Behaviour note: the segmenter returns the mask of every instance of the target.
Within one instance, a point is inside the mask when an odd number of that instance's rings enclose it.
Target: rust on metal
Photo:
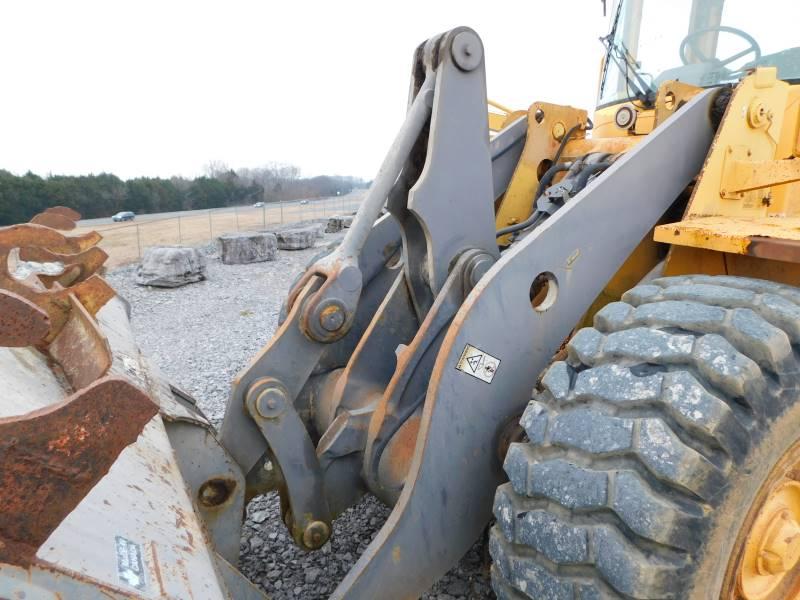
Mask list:
[[[20,260],[42,262],[61,262],[64,266],[64,273],[57,275],[50,275],[38,274],[39,279],[49,288],[55,282],[65,287],[84,280],[98,271],[103,265],[108,257],[107,253],[97,246],[91,247],[81,252],[73,254],[66,254],[52,251],[36,246],[26,246],[19,249]]]
[[[207,480],[203,483],[198,490],[197,499],[200,505],[207,509],[219,507],[227,502],[232,496],[237,486],[236,480],[228,477],[218,477]]]
[[[48,208],[43,212],[47,213],[53,213],[62,215],[72,220],[78,222],[81,218],[81,214],[78,212],[68,207],[62,206],[56,206]]]
[[[23,347],[38,344],[48,332],[50,327],[49,317],[46,312],[22,296],[0,289],[0,346],[7,347]]]
[[[123,379],[109,377],[98,381],[61,402],[23,415],[0,420],[0,561],[24,567],[29,567],[38,549],[65,518],[108,471],[124,448],[135,441],[149,420],[158,413],[158,406],[141,391]]]
[[[46,226],[55,229],[67,231],[75,229],[76,223],[71,219],[59,213],[47,212],[36,214],[30,221],[30,223]]]
[[[95,245],[79,250],[87,242],[93,241],[93,237],[69,238],[42,225],[4,227],[0,231],[0,344],[6,346],[48,346],[49,354],[61,367],[73,389],[80,390],[106,374],[112,364],[112,356],[107,341],[98,328],[92,317],[115,293],[102,278],[94,275],[107,258],[106,253]],[[19,259],[30,261],[63,263],[65,269],[58,275],[37,274],[20,281],[9,270],[9,256],[15,248],[19,250]],[[63,210],[43,212],[41,221],[62,219],[70,221],[70,216],[61,213],[70,211],[62,206]]]
[[[747,254],[755,257],[780,261],[785,262],[800,263],[800,241],[797,240],[773,238],[764,236],[750,236],[747,248]]]
[[[0,289],[4,289],[25,298],[46,312],[50,320],[50,330],[44,341],[48,344],[57,336],[68,320],[71,309],[70,294],[74,294],[92,316],[96,314],[105,303],[115,296],[115,291],[99,275],[93,275],[84,281],[78,283],[72,287],[41,291],[29,286],[13,277],[8,270],[8,255],[0,247]]]
[[[44,248],[54,252],[69,254],[76,254],[94,246],[102,240],[102,236],[98,233],[93,231],[82,235],[72,236],[66,236],[52,228],[31,223],[26,223],[0,228],[0,248],[8,248],[32,246]]]
[[[381,462],[381,481],[388,487],[401,488],[406,479],[417,444],[417,440],[420,426],[421,414],[417,413],[409,417],[387,444],[385,449],[380,458]]]
[[[73,309],[73,299],[77,299],[91,318],[115,294],[114,290],[96,273],[107,259],[107,254],[95,245],[103,238],[94,231],[80,236],[65,236],[48,225],[55,227],[68,221],[74,228],[74,219],[81,217],[78,213],[66,207],[55,207],[37,215],[30,223],[0,228],[0,289],[5,290],[26,300],[45,312],[49,321],[49,330],[41,343],[50,344],[68,323]],[[41,262],[60,262],[64,267],[61,273],[55,275],[35,274],[23,281],[16,278],[9,270],[9,258],[16,250],[21,260]],[[103,354],[97,344],[90,344],[91,350],[87,356]],[[92,369],[96,376],[90,379],[80,378],[84,384],[96,378],[98,369]],[[91,363],[102,366],[106,363],[103,359]],[[74,336],[78,330],[74,329],[66,339]],[[80,327],[80,331],[88,331],[85,325]]]
[[[48,349],[50,354],[61,366],[72,388],[78,391],[105,375],[111,367],[113,358],[108,342],[84,306],[75,296],[70,294],[68,298],[71,304],[71,309],[67,320],[61,331],[52,341]]]

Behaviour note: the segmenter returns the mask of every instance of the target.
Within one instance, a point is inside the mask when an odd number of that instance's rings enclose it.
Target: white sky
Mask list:
[[[0,93],[0,167],[19,174],[29,170],[42,175],[111,172],[125,178],[140,176],[197,176],[209,160],[220,160],[233,167],[254,167],[273,161],[297,164],[304,175],[347,174],[372,178],[404,116],[412,53],[418,43],[437,33],[461,25],[474,27],[485,45],[489,97],[516,108],[525,108],[536,99],[593,108],[602,48],[597,38],[608,30],[600,0],[418,1],[387,2],[378,0],[177,2],[171,1],[4,0],[0,6],[0,50],[3,84]]]

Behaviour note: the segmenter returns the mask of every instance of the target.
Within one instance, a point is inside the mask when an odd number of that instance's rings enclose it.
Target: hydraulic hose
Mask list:
[[[530,216],[522,222],[502,228],[496,231],[496,237],[500,237],[526,228],[534,224],[537,218],[535,207],[536,202],[557,173],[561,171],[568,170],[572,165],[572,163],[566,163],[560,166],[559,161],[567,144],[576,131],[582,128],[588,131],[593,129],[593,122],[588,118],[586,124],[578,123],[574,125],[565,133],[557,150],[554,156],[553,164],[543,176],[539,183],[532,203]]]
[[[590,177],[595,174],[603,171],[612,165],[612,162],[604,161],[606,162],[600,162],[587,165],[581,170],[576,179],[575,185],[572,191],[572,195],[581,191],[587,184]]]
[[[545,173],[539,182],[533,201],[532,211],[529,217],[524,221],[506,227],[496,231],[496,237],[498,237],[524,229],[532,225],[536,217],[535,205],[539,198],[547,187],[551,184],[552,180],[558,172],[567,171],[573,166],[573,163],[569,162],[567,163],[553,164]]]
[[[572,196],[583,190],[591,176],[603,171],[614,163],[608,161],[604,161],[583,166],[579,173],[575,178],[575,182],[572,192]],[[534,210],[530,217],[524,221],[501,229],[497,231],[497,237],[519,231],[527,228],[535,224],[537,225],[545,217],[541,212]],[[561,165],[553,165],[543,176],[536,194],[535,202],[545,190],[542,184],[549,185],[549,182],[558,171],[568,170],[573,163],[565,163]]]

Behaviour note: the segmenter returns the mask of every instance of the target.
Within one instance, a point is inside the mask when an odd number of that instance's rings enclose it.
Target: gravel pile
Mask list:
[[[171,381],[193,395],[209,419],[217,426],[221,423],[233,378],[266,343],[276,331],[280,306],[292,282],[323,246],[341,239],[343,232],[324,236],[313,248],[296,251],[280,251],[276,261],[241,265],[222,265],[214,245],[199,248],[207,257],[207,280],[176,289],[146,288],[134,284],[136,265],[114,269],[107,274],[107,281],[131,303],[133,327],[141,348],[152,357]],[[255,499],[250,503],[242,533],[240,567],[243,573],[275,600],[327,598],[364,550],[388,517],[390,510],[373,497],[367,496],[335,521],[333,539],[317,552],[305,553],[295,546],[281,521],[279,498],[273,493]],[[452,570],[423,598],[440,600],[493,598],[489,583],[486,543],[482,541],[472,548],[457,567]]]

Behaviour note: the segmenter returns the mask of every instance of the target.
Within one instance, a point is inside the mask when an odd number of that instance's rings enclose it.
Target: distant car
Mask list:
[[[135,217],[134,213],[130,211],[121,211],[112,216],[112,221],[116,222],[127,221],[133,221]]]
[[[305,205],[308,204],[308,200],[301,200],[300,203],[301,205]]]
[[[263,202],[257,202],[252,206],[255,208],[261,208],[265,206],[265,203]]]

